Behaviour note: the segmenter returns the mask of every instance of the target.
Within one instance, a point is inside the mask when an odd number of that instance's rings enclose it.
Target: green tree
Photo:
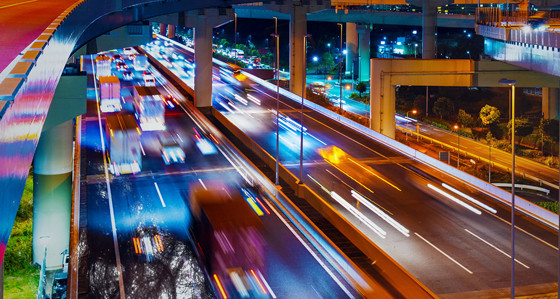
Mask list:
[[[474,120],[472,116],[469,114],[464,111],[466,110],[460,109],[459,110],[457,120],[459,123],[465,127],[470,127],[474,124]]]
[[[445,115],[449,115],[453,110],[453,104],[451,100],[449,98],[445,97],[439,97],[434,104],[433,111],[435,114],[440,116],[440,119],[442,119],[444,114]]]
[[[365,81],[362,81],[357,84],[356,83],[355,89],[359,92],[359,96],[362,97],[363,91],[364,93],[367,89],[367,85]]]
[[[515,135],[520,137],[519,143],[521,143],[522,139],[532,133],[534,129],[534,126],[528,119],[524,118],[515,118]],[[508,129],[508,135],[511,136],[512,125],[512,121],[510,120],[507,125]]]
[[[425,104],[426,99],[424,95],[417,95],[413,102],[413,108],[417,110],[419,115],[423,114],[425,111],[426,102]]]
[[[558,138],[559,130],[559,121],[555,119],[541,119],[539,126],[539,133],[546,135],[550,137],[555,140],[559,139]]]
[[[480,118],[483,124],[483,125],[488,126],[493,124],[496,123],[499,118],[501,114],[499,110],[495,107],[487,104],[485,106],[481,108],[479,115]]]

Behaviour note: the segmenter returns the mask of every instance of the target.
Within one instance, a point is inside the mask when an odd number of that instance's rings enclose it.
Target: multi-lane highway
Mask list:
[[[303,123],[305,133],[303,155],[303,181],[327,200],[400,264],[438,295],[463,294],[464,297],[474,297],[495,292],[508,296],[511,270],[510,208],[489,195],[480,192],[427,165],[423,165],[385,147],[368,137],[349,129],[310,109],[305,109]],[[232,122],[272,155],[276,156],[275,92],[256,84],[249,83],[251,88],[244,89],[230,77],[232,71],[216,66],[214,70],[214,106]],[[516,218],[516,285],[526,290],[538,287],[553,290],[558,256],[557,232],[519,214]],[[280,95],[280,162],[299,176],[300,140],[300,104]],[[165,50],[190,58],[191,52],[174,45],[174,50]],[[175,64],[173,58],[164,58]]]
[[[96,298],[192,298],[222,297],[216,281],[208,279],[198,262],[189,230],[192,221],[188,203],[190,186],[219,181],[233,188],[240,188],[252,174],[237,159],[227,141],[217,134],[212,134],[207,124],[190,109],[184,98],[154,70],[150,69],[156,78],[156,87],[161,93],[175,98],[174,104],[165,108],[165,130],[177,136],[180,147],[185,153],[185,163],[165,163],[159,138],[163,131],[141,131],[142,164],[140,173],[117,176],[110,174],[109,160],[110,138],[105,130],[107,113],[100,112],[98,83],[94,78],[95,67],[92,58],[87,56],[83,63],[88,73],[88,112],[82,123],[82,149],[85,153],[81,162],[84,169],[82,193],[87,199],[87,254],[89,294]],[[302,232],[282,214],[267,196],[262,196],[263,204],[267,212],[260,217],[264,225],[263,237],[266,242],[264,255],[265,271],[254,287],[253,297],[304,298],[355,298],[361,296],[347,277],[310,242]],[[112,70],[120,79],[123,111],[110,114],[124,113],[133,101],[130,90],[134,86],[143,85],[142,71],[134,70],[131,61],[123,54],[125,63],[132,72],[132,80],[124,80],[122,71]],[[149,254],[145,249],[139,254],[135,238],[147,234],[151,236],[159,235],[160,241]],[[233,287],[224,281],[224,290],[234,299],[239,296]],[[197,146],[197,140],[208,136],[210,150],[206,147]]]

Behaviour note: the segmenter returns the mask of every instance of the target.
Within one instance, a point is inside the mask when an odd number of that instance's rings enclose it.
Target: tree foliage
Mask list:
[[[534,126],[528,119],[524,118],[515,118],[515,134],[521,138],[520,142],[525,137],[529,135],[533,132],[534,128]],[[512,121],[510,120],[507,125],[508,131],[508,135],[511,136],[512,125]]]
[[[559,128],[559,121],[555,119],[541,119],[541,121],[539,125],[539,132],[550,137],[554,140],[558,140]]]
[[[461,109],[460,108],[457,116],[457,120],[462,126],[467,127],[472,127],[474,123],[474,121],[473,117],[469,114],[464,111],[466,110]]]
[[[355,89],[359,92],[360,96],[361,97],[363,93],[367,90],[367,85],[365,81],[362,81],[357,84],[356,83]]]
[[[434,104],[433,111],[435,114],[440,116],[440,119],[442,119],[444,114],[445,115],[449,115],[453,110],[453,104],[451,100],[449,98],[445,97],[439,97]]]
[[[413,103],[413,108],[417,110],[419,114],[423,114],[425,112],[425,108],[426,104],[425,105],[426,99],[424,95],[417,95],[414,100]]]
[[[488,126],[497,123],[498,120],[501,115],[500,111],[495,107],[487,104],[485,106],[481,108],[479,115],[480,118],[483,124],[483,125]]]

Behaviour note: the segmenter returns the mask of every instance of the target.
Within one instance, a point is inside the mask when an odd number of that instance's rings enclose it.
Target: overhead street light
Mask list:
[[[276,167],[275,182],[276,186],[279,186],[279,130],[279,35],[276,33],[271,36],[275,37],[276,47],[276,83],[277,87],[276,98],[276,125],[277,123],[276,130]],[[275,32],[277,31],[275,26]]]
[[[453,127],[454,130],[456,131],[458,139],[457,142],[457,168],[459,168],[460,164],[460,138],[459,129],[459,125],[455,124]]]
[[[510,80],[503,78],[498,81],[498,83],[512,87],[510,91],[511,103],[511,128],[512,150],[512,179],[511,192],[512,196],[511,203],[512,207],[511,212],[511,298],[514,299],[515,297],[515,88],[516,80]]]
[[[342,103],[343,99],[342,80],[342,60],[343,62],[342,56],[343,58],[342,54],[340,54],[339,69],[339,79],[340,95],[340,99],[339,103],[340,107],[340,115],[342,115],[342,111],[343,107]],[[341,53],[342,49],[343,43],[342,39],[343,29],[343,24],[341,23],[337,23],[337,26],[340,26],[340,49],[339,53]]]
[[[304,98],[306,91],[306,54],[306,48],[307,38],[312,36],[310,34],[306,34],[303,38],[303,59],[303,67],[304,73],[302,77],[302,83],[301,108],[300,131],[301,138],[300,141],[300,184],[303,184],[303,150],[304,136],[303,132],[304,110]]]

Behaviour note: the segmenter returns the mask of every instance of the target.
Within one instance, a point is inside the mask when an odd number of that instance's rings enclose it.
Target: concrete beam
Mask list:
[[[416,60],[382,59],[371,59],[370,97],[371,121],[371,128],[391,138],[395,137],[395,92],[394,87],[398,85],[421,86],[496,87],[503,87],[497,82],[503,78],[517,81],[516,87],[558,87],[559,78],[541,73],[530,71],[504,63],[495,61],[449,60]]]
[[[49,111],[43,127],[43,132],[48,130],[68,121],[73,119],[77,116],[86,113],[86,95],[87,79],[85,75],[70,75],[66,76],[61,76],[53,97]]]

